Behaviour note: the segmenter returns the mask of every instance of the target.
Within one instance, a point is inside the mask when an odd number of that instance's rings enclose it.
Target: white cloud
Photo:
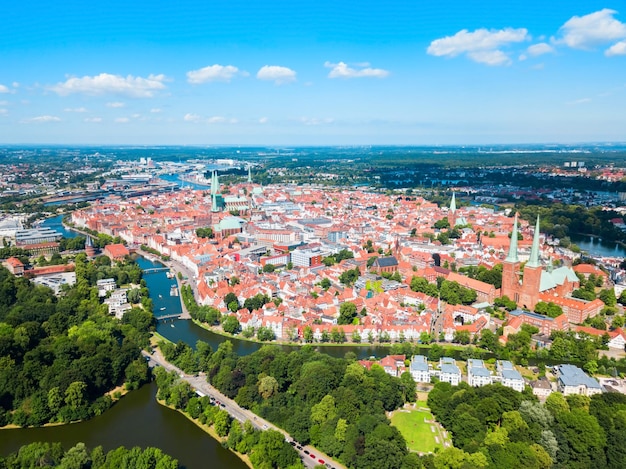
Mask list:
[[[239,73],[239,69],[237,67],[230,65],[222,66],[224,65],[216,64],[199,69],[187,72],[187,82],[194,84],[201,84],[201,83],[217,81],[228,82]]]
[[[262,117],[258,120],[259,124],[264,124],[268,123],[269,119],[266,117]]]
[[[201,116],[191,113],[187,113],[184,117],[184,121],[191,122],[198,122],[200,119],[201,121]]]
[[[462,30],[458,32],[453,36],[449,36],[432,41],[427,49],[427,53],[431,55],[441,57],[441,56],[454,57],[465,53],[471,59],[477,62],[489,65],[503,65],[510,64],[511,60],[507,54],[500,49],[513,43],[522,42],[530,38],[526,29],[522,28],[515,29],[511,28],[507,28],[499,30],[488,30],[483,28],[470,32],[466,30]]]
[[[217,124],[237,124],[239,121],[235,118],[229,118],[222,116],[213,116],[206,118],[197,114],[189,113],[184,116],[184,120],[188,122],[205,123],[210,125]]]
[[[102,122],[103,119],[100,117],[88,117],[84,119],[84,122],[91,123],[98,123]]]
[[[125,107],[125,103],[123,102],[110,102],[106,103],[106,106],[110,108],[121,108]]]
[[[12,85],[14,88],[18,88],[20,86],[19,82],[13,82]]]
[[[0,93],[10,93],[10,90],[6,85],[0,84]]]
[[[154,96],[155,92],[165,88],[164,82],[167,78],[163,75],[150,75],[146,78],[129,75],[125,77],[106,73],[102,73],[96,76],[85,76],[81,78],[74,77],[51,87],[53,91],[60,95],[65,96],[73,93],[77,93],[89,95],[98,95],[113,94],[122,95],[134,98],[148,98]]]
[[[483,51],[476,51],[468,52],[468,56],[474,61],[478,63],[482,63],[491,66],[507,65],[511,63],[511,60],[507,54],[500,50],[485,50]]]
[[[0,106],[8,106],[9,104],[9,102],[5,100],[1,101],[0,102]]]
[[[152,108],[150,111],[150,113],[158,113],[162,112],[162,110],[158,108]]]
[[[530,57],[535,57],[549,53],[554,52],[554,48],[550,45],[544,42],[534,44],[528,47],[525,54],[520,55],[519,59],[524,60]]]
[[[613,15],[617,13],[615,10],[605,9],[583,16],[573,16],[559,29],[561,36],[553,41],[558,44],[564,44],[572,48],[581,49],[590,49],[595,46],[616,40],[626,38],[626,24],[614,19]]]
[[[257,78],[261,80],[273,81],[277,84],[283,84],[295,81],[296,79],[296,72],[290,68],[279,66],[271,65],[266,65],[261,67],[257,73]]]
[[[387,70],[381,69],[371,68],[368,63],[355,64],[356,67],[360,67],[359,69],[353,68],[342,62],[336,64],[326,61],[324,66],[332,69],[329,73],[328,78],[355,78],[364,77],[385,78],[390,74]]]
[[[212,124],[226,123],[226,118],[221,116],[212,116],[207,119],[207,123]]]
[[[0,108],[0,115],[6,115],[8,112],[8,110],[3,108]]]
[[[333,118],[316,118],[302,117],[298,120],[303,124],[309,126],[314,126],[327,124],[331,124],[335,121],[334,120]]]
[[[127,117],[118,117],[120,118],[116,118],[115,121],[117,123],[127,123],[131,120]]]
[[[87,109],[83,107],[78,107],[80,108],[66,108],[65,107],[64,112],[71,112],[82,113],[87,112]]]
[[[626,55],[626,41],[621,41],[609,47],[605,52],[605,55],[608,57],[623,55]]]
[[[22,120],[21,122],[24,123],[43,123],[60,122],[61,120],[60,118],[56,116],[46,115],[41,115],[43,116],[39,116]]]

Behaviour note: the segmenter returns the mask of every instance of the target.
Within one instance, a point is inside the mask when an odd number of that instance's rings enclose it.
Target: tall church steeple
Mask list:
[[[511,238],[510,246],[508,254],[505,260],[507,262],[515,263],[519,262],[518,257],[518,217],[516,212],[515,216]]]
[[[457,210],[456,203],[455,192],[453,192],[447,216],[448,222],[450,227],[453,228],[456,224],[456,208]]]
[[[251,170],[251,166],[249,164],[248,167],[248,176],[247,180],[248,184],[251,184],[252,182]]]
[[[532,246],[530,256],[526,266],[534,268],[540,267],[539,253],[540,239],[540,223],[539,216],[537,216],[536,224],[534,234]]]

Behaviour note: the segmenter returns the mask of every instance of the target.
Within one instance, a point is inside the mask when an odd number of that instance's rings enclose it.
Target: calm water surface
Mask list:
[[[82,441],[90,448],[100,445],[107,451],[122,446],[130,447],[139,446],[143,448],[149,446],[158,447],[173,457],[177,458],[182,466],[188,469],[204,469],[208,467],[216,469],[242,469],[247,467],[236,455],[225,449],[215,440],[181,414],[158,404],[155,398],[157,388],[155,383],[151,383],[127,395],[112,408],[100,416],[84,422],[68,425],[42,428],[10,429],[0,430],[0,454],[5,455],[18,450],[21,446],[35,441],[52,442],[59,442],[67,449]]]
[[[570,237],[571,241],[592,256],[615,257],[626,257],[626,248],[616,243],[606,242],[597,237],[573,235]]]

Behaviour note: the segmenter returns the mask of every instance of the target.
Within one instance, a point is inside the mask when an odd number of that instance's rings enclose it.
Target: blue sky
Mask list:
[[[67,0],[61,2],[25,1],[4,4],[0,43],[0,143],[169,144],[256,144],[279,145],[314,144],[462,144],[626,141],[626,5],[619,1],[429,1],[404,0],[286,1],[214,0],[170,2],[151,0],[91,2]]]

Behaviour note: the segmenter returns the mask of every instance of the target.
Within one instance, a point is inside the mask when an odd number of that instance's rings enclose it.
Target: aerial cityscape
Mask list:
[[[624,135],[626,23],[617,3],[504,5],[486,0],[477,5],[397,2],[289,3],[187,2],[183,5],[112,2],[102,5],[7,4],[8,22],[0,33],[0,361],[0,468],[313,468],[317,469],[626,468],[626,139]]]

